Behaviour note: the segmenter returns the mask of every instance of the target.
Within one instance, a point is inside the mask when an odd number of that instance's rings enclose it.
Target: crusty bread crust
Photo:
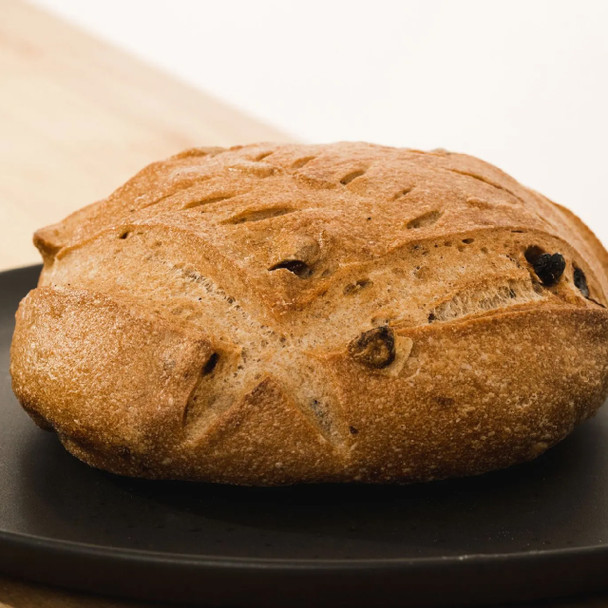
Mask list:
[[[310,146],[262,144],[226,149],[194,149],[147,167],[109,197],[35,233],[45,263],[39,285],[20,304],[10,357],[15,395],[39,425],[56,430],[67,450],[91,465],[125,475],[259,485],[325,481],[404,482],[476,474],[534,458],[566,436],[578,422],[594,414],[608,394],[608,253],[577,216],[474,157],[440,151],[424,152],[357,143]]]

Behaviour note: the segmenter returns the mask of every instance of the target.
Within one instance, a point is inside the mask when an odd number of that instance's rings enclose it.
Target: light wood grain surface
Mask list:
[[[142,63],[33,7],[16,0],[0,0],[0,269],[38,262],[39,256],[31,244],[31,235],[36,228],[59,220],[72,211],[107,195],[138,170],[150,162],[196,145],[229,145],[263,140],[286,141],[289,137],[252,119],[206,95],[174,80],[170,76]]]
[[[0,80],[2,87],[0,98],[0,269],[36,263],[39,258],[31,243],[31,235],[36,228],[57,221],[75,209],[107,195],[145,164],[191,146],[202,145],[228,145],[258,141],[289,141],[289,136],[260,123],[153,68],[18,0],[0,0]],[[140,608],[151,605],[74,593],[0,576],[0,608]],[[608,608],[608,598],[594,597],[575,601],[551,602],[534,605],[564,608]]]

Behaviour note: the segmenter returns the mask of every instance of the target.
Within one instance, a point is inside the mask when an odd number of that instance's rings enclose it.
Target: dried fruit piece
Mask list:
[[[581,268],[575,267],[573,277],[575,286],[576,286],[585,298],[589,298],[590,294],[585,274]]]
[[[379,369],[385,368],[393,362],[395,358],[395,343],[393,330],[386,326],[382,326],[362,333],[359,337],[350,343],[348,349],[350,354],[354,359],[367,366],[372,368]]]
[[[542,252],[539,247],[534,246],[528,248],[525,253],[526,259],[532,266],[536,274],[545,286],[551,286],[557,283],[561,277],[565,269],[566,263],[564,257],[559,253],[550,254]]]

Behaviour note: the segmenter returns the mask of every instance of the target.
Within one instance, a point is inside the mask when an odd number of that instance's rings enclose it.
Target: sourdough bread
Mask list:
[[[35,242],[45,261],[39,284],[20,304],[12,348],[11,372],[16,396],[39,425],[55,430],[68,451],[93,466],[124,475],[258,485],[332,481],[405,482],[477,474],[534,458],[562,439],[600,406],[608,393],[608,254],[590,230],[573,214],[476,157],[440,151],[425,152],[360,143],[324,145],[256,145],[190,150],[149,166],[108,197],[35,234]]]

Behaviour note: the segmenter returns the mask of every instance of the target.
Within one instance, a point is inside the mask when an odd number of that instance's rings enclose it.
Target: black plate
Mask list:
[[[7,573],[68,587],[147,599],[196,602],[214,606],[390,606],[501,602],[596,591],[608,585],[608,408],[543,457],[531,463],[481,477],[405,487],[339,486],[311,486],[273,489],[254,489],[125,479],[91,469],[65,453],[53,434],[39,430],[22,411],[11,393],[8,360],[14,312],[20,298],[35,284],[39,267],[0,272],[0,569]]]

